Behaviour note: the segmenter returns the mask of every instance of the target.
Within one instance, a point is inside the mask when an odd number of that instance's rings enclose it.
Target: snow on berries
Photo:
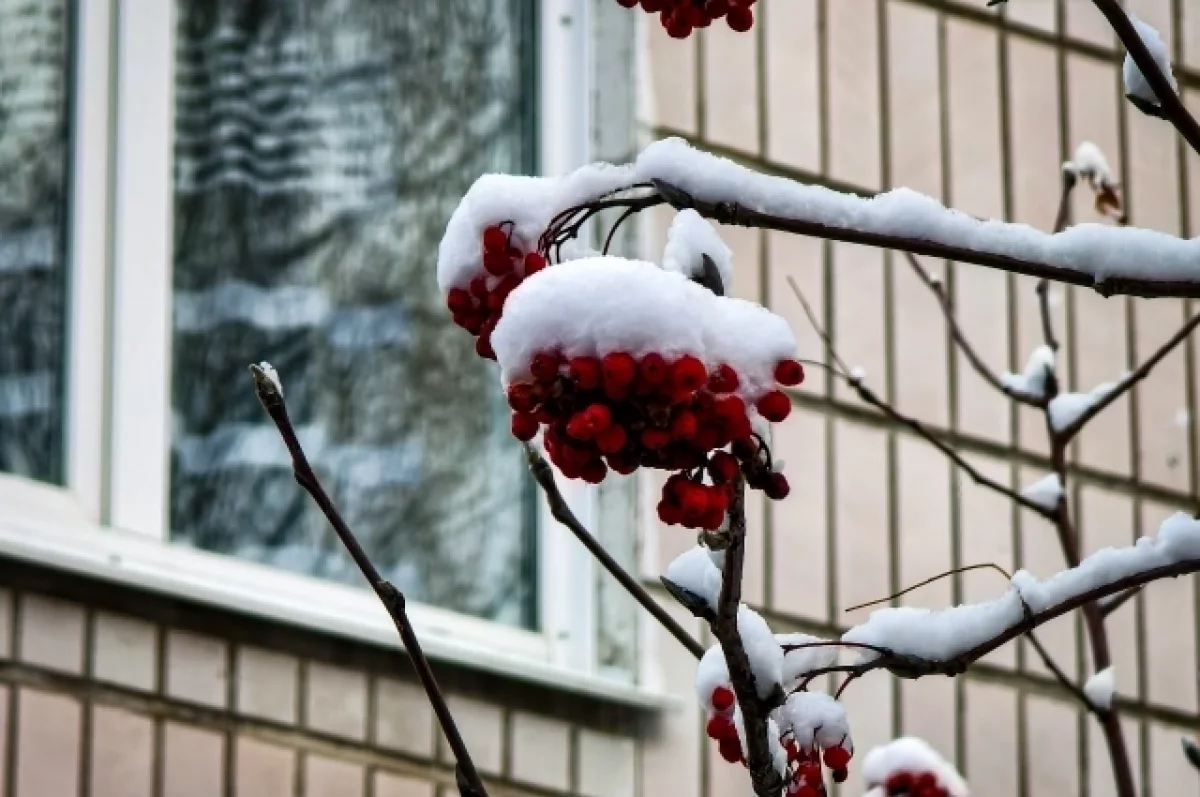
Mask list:
[[[723,18],[731,29],[738,32],[750,31],[754,23],[753,6],[757,0],[616,0],[621,6],[631,9],[639,7],[645,12],[659,15],[660,23],[671,38],[687,39],[695,29],[708,27],[715,21]]]
[[[869,751],[863,762],[863,777],[873,793],[881,793],[886,797],[970,797],[967,784],[955,768],[925,741],[915,737],[903,737]]]
[[[525,281],[506,295],[502,313],[488,337],[501,368],[514,418],[513,431],[528,434],[535,420],[543,429],[547,455],[565,476],[592,482],[602,481],[610,470],[625,475],[641,467],[670,471],[658,508],[659,519],[668,524],[715,531],[722,526],[733,495],[733,483],[740,471],[749,486],[779,500],[790,492],[786,477],[776,468],[757,426],[786,419],[792,405],[775,373],[796,376],[795,339],[785,320],[752,302],[715,295],[680,272],[615,257],[596,257],[560,263]]]

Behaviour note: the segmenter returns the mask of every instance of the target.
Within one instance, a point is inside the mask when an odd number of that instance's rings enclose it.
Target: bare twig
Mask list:
[[[1136,587],[1126,591],[1100,602],[1102,616],[1106,618],[1135,596],[1141,591],[1141,587]]]
[[[768,715],[771,707],[760,698],[751,665],[738,629],[738,614],[741,601],[741,587],[745,548],[745,484],[740,475],[734,482],[733,498],[729,510],[729,544],[726,550],[721,589],[715,616],[710,625],[713,635],[720,643],[735,694],[742,712],[746,741],[747,764],[755,792],[760,797],[778,797],[783,787],[782,779],[774,766],[768,743]]]
[[[1125,377],[1101,399],[1090,406],[1069,425],[1051,433],[1053,437],[1061,440],[1064,445],[1068,442],[1093,418],[1126,393],[1136,384],[1145,378],[1156,365],[1162,360],[1176,347],[1187,338],[1200,323],[1200,313],[1194,316],[1150,357],[1136,369]]]
[[[251,369],[257,396],[279,432],[290,454],[295,479],[309,494],[320,508],[342,543],[392,619],[422,685],[456,761],[456,779],[462,797],[486,797],[487,793],[407,615],[405,597],[395,586],[381,576],[321,485],[302,448],[291,420],[278,382],[265,368],[252,364]]]
[[[1049,652],[1031,631],[1025,635],[1028,640],[1038,654],[1043,663],[1051,672],[1058,682],[1069,692],[1078,699],[1089,712],[1098,714],[1100,710],[1092,703],[1083,690],[1069,678],[1057,663],[1053,659]]]
[[[862,380],[848,374],[849,370],[833,348],[829,336],[820,324],[795,280],[789,277],[788,283],[801,303],[810,322],[843,372],[838,374],[862,401],[880,410],[893,422],[908,427],[950,459],[954,464],[970,476],[975,483],[994,491],[1053,522],[1055,516],[1054,512],[1005,485],[987,476],[973,466],[955,450],[939,439],[920,421],[902,414],[877,396]]]
[[[1035,407],[1042,407],[1047,402],[1045,398],[1026,394],[1015,390],[1004,384],[1001,380],[984,362],[973,346],[966,338],[958,322],[951,299],[943,283],[934,279],[911,252],[904,252],[905,256],[914,272],[934,295],[942,311],[953,340],[966,357],[976,372],[995,389],[1017,402]]]
[[[1059,343],[1054,332],[1049,297],[1050,286],[1047,279],[1041,278],[1036,287],[1039,304],[1042,331],[1045,344],[1056,354],[1059,349]],[[1054,225],[1053,232],[1058,233],[1065,229],[1069,218],[1071,194],[1078,181],[1078,177],[1073,170],[1064,167],[1061,172],[1062,187],[1059,204]],[[1046,401],[1057,394],[1057,378],[1052,378],[1043,393]]]
[[[954,568],[924,580],[886,597],[848,607],[844,611],[849,612],[887,602],[942,579],[953,575],[980,569],[992,569],[1004,576],[1007,580],[1011,581],[1012,576],[1000,566],[993,563],[981,563]]]
[[[675,621],[641,584],[624,569],[576,517],[559,490],[550,465],[535,447],[527,443],[525,449],[530,469],[536,481],[545,494],[552,516],[560,523],[569,529],[582,544],[640,605],[691,653],[698,659],[704,655],[705,648]]]
[[[1146,80],[1159,102],[1158,107],[1162,117],[1170,122],[1184,138],[1195,153],[1200,154],[1200,124],[1190,113],[1151,54],[1126,13],[1115,0],[1093,0],[1094,4],[1106,18]]]

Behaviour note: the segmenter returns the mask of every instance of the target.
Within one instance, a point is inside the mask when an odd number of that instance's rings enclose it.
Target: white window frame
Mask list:
[[[175,27],[174,2],[161,0],[91,0],[75,4],[72,188],[69,261],[71,275],[66,404],[67,452],[65,489],[0,474],[0,555],[175,595],[329,633],[398,647],[391,622],[370,592],[226,556],[168,544],[172,266],[172,160]],[[538,549],[541,632],[526,631],[412,602],[408,611],[431,656],[641,706],[662,705],[662,698],[643,689],[600,678],[596,665],[595,589],[579,589],[580,584],[595,584],[596,564],[540,500]],[[591,156],[589,0],[541,0],[539,25],[540,159],[543,174],[560,174],[587,162]],[[593,520],[595,488],[563,480],[560,488],[584,522]]]

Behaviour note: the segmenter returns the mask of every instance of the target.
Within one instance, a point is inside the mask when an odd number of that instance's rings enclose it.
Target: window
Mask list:
[[[64,379],[67,296],[65,245],[68,141],[67,12],[65,0],[20,0],[0,4],[0,470],[47,482],[60,483],[64,475]]]
[[[431,263],[448,217],[475,177],[489,171],[535,171],[533,21],[529,3],[518,0],[382,0],[263,2],[240,0],[179,0],[175,49],[173,299],[170,484],[170,530],[175,540],[326,578],[358,583],[360,577],[309,498],[293,481],[286,453],[247,385],[246,364],[268,359],[284,374],[291,412],[316,468],[378,566],[415,600],[515,625],[536,625],[535,500],[519,446],[511,438],[493,366],[475,356],[470,339],[449,323]]]

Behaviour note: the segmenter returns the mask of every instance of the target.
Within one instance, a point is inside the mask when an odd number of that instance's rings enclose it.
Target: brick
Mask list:
[[[237,710],[243,714],[290,724],[296,721],[297,699],[298,661],[294,657],[254,647],[241,646],[237,654],[237,686],[236,690]]]
[[[220,734],[176,723],[167,723],[164,730],[163,773],[162,797],[219,797],[223,794],[224,766],[224,739]]]
[[[457,695],[448,695],[446,699],[478,771],[483,773],[500,774],[502,765],[503,737],[503,718],[501,709],[495,705]],[[453,762],[453,757],[439,733],[439,756],[442,761]]]
[[[414,683],[379,677],[376,686],[376,716],[375,742],[382,747],[399,750],[427,757],[433,756],[435,739],[433,710],[420,686]]]
[[[154,724],[151,719],[119,708],[96,706],[93,710],[91,731],[92,745],[90,767],[90,797],[151,797],[153,790]]]
[[[517,712],[512,716],[510,739],[512,754],[512,777],[517,780],[553,789],[567,790],[569,785],[570,728],[566,723],[533,715]]]
[[[309,754],[305,760],[306,797],[362,797],[364,782],[364,772],[362,767],[351,763]]]
[[[228,693],[227,645],[218,639],[184,631],[172,630],[168,634],[167,647],[166,690],[170,697],[216,707],[225,707]]]
[[[19,649],[20,657],[23,661],[36,665],[73,674],[81,674],[83,670],[85,613],[79,605],[36,594],[24,593],[20,601],[21,615]]]
[[[295,755],[294,751],[247,737],[239,737],[236,743],[235,768],[236,794],[257,797],[292,797],[295,789]]]
[[[360,740],[365,738],[367,697],[366,678],[364,673],[310,661],[307,668],[307,691],[305,698],[307,726],[314,730]]]
[[[430,782],[415,778],[401,776],[383,772],[376,772],[374,779],[374,797],[434,797],[434,785]]]
[[[152,691],[156,688],[158,643],[156,627],[151,623],[131,617],[100,612],[95,617],[93,640],[93,674],[96,679],[146,691]]]
[[[586,730],[582,730],[579,736],[579,777],[578,792],[587,797],[627,797],[635,792],[635,745],[632,739]]]
[[[19,710],[15,797],[77,797],[80,766],[80,740],[82,716],[82,707],[79,701],[69,697],[23,688],[19,693]]]

